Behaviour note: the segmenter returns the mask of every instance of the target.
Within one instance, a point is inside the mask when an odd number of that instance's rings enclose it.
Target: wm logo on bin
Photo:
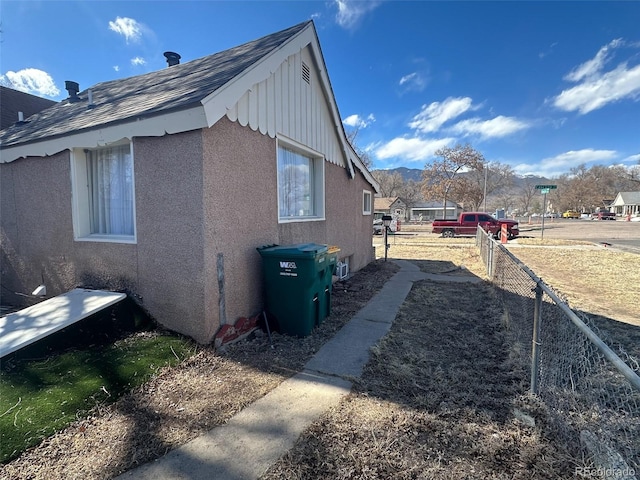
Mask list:
[[[297,267],[295,263],[296,262],[292,262],[280,261],[280,268],[287,269],[296,269]]]

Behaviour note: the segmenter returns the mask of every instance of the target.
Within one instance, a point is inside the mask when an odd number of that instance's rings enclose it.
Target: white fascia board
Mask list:
[[[347,140],[335,99],[326,67],[317,36],[314,34],[313,42],[310,42],[312,51],[316,61],[316,66],[322,80],[322,87],[328,104],[333,117],[337,135],[341,142],[351,178],[355,178],[355,174],[352,157],[350,154],[351,146]]]
[[[204,107],[206,117],[209,127],[213,125],[225,115],[252,86],[270,77],[288,57],[299,52],[316,39],[311,24],[304,29],[282,46],[275,50],[248,69],[235,77],[221,87],[204,98],[201,102]]]
[[[111,144],[121,140],[147,136],[156,137],[200,129],[207,126],[204,110],[201,105],[187,109],[148,117],[142,117],[123,123],[109,126],[105,126],[82,132],[74,133],[37,142],[5,147],[0,148],[0,163],[8,163],[21,158],[50,156],[65,150],[76,148],[94,148]]]

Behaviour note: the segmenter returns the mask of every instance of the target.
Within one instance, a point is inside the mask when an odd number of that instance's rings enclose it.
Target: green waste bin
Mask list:
[[[328,253],[329,249],[327,245],[305,243],[285,246],[274,245],[257,248],[262,257],[265,287],[265,308],[268,314],[276,319],[279,332],[286,334],[302,337],[306,336],[328,316],[330,311],[332,276],[338,253]]]

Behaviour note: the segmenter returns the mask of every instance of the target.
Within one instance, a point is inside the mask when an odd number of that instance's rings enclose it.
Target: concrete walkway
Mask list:
[[[343,397],[351,391],[352,379],[360,376],[369,358],[369,351],[389,330],[400,308],[415,281],[426,279],[453,282],[482,282],[480,278],[469,276],[434,275],[422,273],[416,265],[408,261],[395,260],[402,269],[388,281],[378,294],[374,297],[329,341],[318,351],[301,372],[281,383],[278,387],[240,412],[223,425],[156,460],[121,475],[118,479],[155,480],[199,479],[206,480],[239,480],[256,479],[292,447],[302,432],[331,407],[338,405]]]

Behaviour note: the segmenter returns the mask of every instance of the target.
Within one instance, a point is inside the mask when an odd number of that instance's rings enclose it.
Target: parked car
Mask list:
[[[438,219],[433,221],[432,226],[432,233],[440,233],[444,237],[453,237],[457,235],[475,235],[479,224],[485,231],[492,233],[495,237],[499,236],[503,224],[507,226],[508,238],[513,239],[519,235],[518,221],[506,219],[496,219],[487,213],[481,212],[464,212],[460,215],[458,220],[448,220]]]
[[[594,220],[616,220],[616,214],[612,212],[606,211],[600,211],[591,214],[591,219]]]
[[[373,221],[373,235],[380,235],[384,233],[384,227],[382,219],[378,219]]]
[[[567,210],[562,214],[562,218],[577,219],[579,219],[581,215],[579,212],[571,210]]]

